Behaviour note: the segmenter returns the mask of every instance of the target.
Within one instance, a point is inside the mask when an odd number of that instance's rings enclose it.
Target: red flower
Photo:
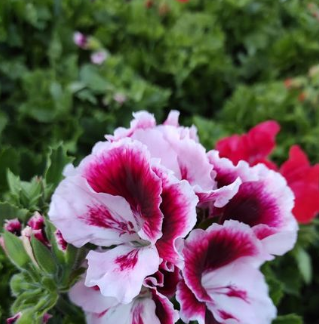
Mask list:
[[[178,2],[185,3],[189,1],[190,0],[177,0]]]
[[[319,211],[319,164],[311,166],[306,155],[299,146],[295,145],[291,147],[289,154],[289,159],[281,166],[280,170],[281,174],[285,177],[290,187],[295,195],[295,206],[293,210],[293,214],[300,223],[308,223],[314,218]]]
[[[252,128],[247,134],[239,135],[235,135],[219,140],[216,145],[216,149],[220,152],[220,157],[228,157],[235,165],[241,160],[247,161],[251,165],[262,163],[271,169],[276,169],[276,165],[267,159],[268,155],[271,153],[275,146],[275,138],[280,129],[279,124],[275,121],[270,120],[261,123]]]
[[[289,89],[293,86],[292,85],[293,82],[291,78],[287,78],[286,80],[285,78],[284,84],[287,89]]]

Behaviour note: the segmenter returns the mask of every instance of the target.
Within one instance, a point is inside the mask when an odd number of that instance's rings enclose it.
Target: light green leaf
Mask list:
[[[59,143],[56,147],[51,147],[47,158],[47,165],[45,173],[45,178],[47,182],[56,185],[62,180],[63,176],[62,172],[66,164],[71,163],[73,159],[72,157],[67,156],[67,154],[66,150],[63,145],[63,143]]]
[[[30,259],[26,252],[22,242],[19,238],[11,233],[6,231],[3,235],[6,251],[7,254],[9,258],[16,266],[20,268],[24,268],[30,260]]]
[[[25,220],[29,212],[27,209],[20,208],[11,204],[7,202],[0,202],[0,227],[2,227],[5,219],[12,219],[17,218],[21,220]]]

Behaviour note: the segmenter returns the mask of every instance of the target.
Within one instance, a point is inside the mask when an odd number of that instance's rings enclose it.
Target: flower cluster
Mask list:
[[[131,324],[173,324],[180,318],[185,322],[196,320],[201,324],[215,323],[268,324],[276,317],[276,310],[268,294],[268,289],[259,267],[265,262],[290,250],[296,241],[297,223],[292,214],[294,197],[283,176],[261,164],[252,165],[240,160],[236,166],[229,159],[220,157],[218,151],[206,152],[203,146],[199,143],[195,127],[181,127],[178,122],[178,112],[172,111],[163,125],[157,125],[153,116],[146,112],[138,112],[128,129],[120,128],[95,145],[90,155],[83,159],[77,167],[69,166],[65,169],[65,177],[54,193],[48,215],[67,242],[79,248],[85,246],[91,249],[87,255],[86,272],[70,291],[70,299],[85,310],[87,323],[96,324],[126,323]],[[178,302],[178,307],[171,302],[175,297]]]
[[[319,164],[311,166],[306,155],[298,145],[293,145],[290,150],[288,160],[282,164],[280,169],[276,164],[269,160],[269,156],[275,147],[275,138],[280,129],[279,123],[272,121],[266,121],[252,128],[247,134],[239,135],[235,135],[222,139],[216,143],[216,147],[222,157],[226,157],[236,164],[241,160],[247,161],[251,166],[260,163],[265,164],[267,167],[280,172],[287,182],[295,196],[295,205],[293,209],[293,213],[298,222],[303,223],[308,223],[319,213]]]

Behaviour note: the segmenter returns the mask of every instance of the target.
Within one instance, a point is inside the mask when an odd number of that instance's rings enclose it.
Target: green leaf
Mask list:
[[[67,155],[66,149],[64,147],[62,142],[55,147],[51,147],[47,158],[47,165],[45,173],[45,178],[47,182],[56,185],[62,180],[63,176],[62,172],[66,164],[73,162],[73,158],[68,156]]]
[[[54,275],[57,271],[57,266],[54,259],[52,254],[46,246],[45,246],[38,240],[33,236],[31,238],[31,244],[33,251],[34,256],[40,268],[46,273],[50,275]]]
[[[12,219],[17,218],[24,221],[26,218],[29,212],[27,209],[19,208],[7,202],[0,202],[0,227],[2,227],[5,219]]]
[[[6,231],[3,235],[4,240],[5,244],[6,252],[9,258],[12,262],[14,264],[18,267],[20,268],[24,268],[30,261],[30,259],[25,249],[21,240],[16,236],[11,233]]]
[[[21,184],[19,176],[16,176],[9,168],[7,171],[7,180],[10,191],[14,196],[19,197],[21,189]]]
[[[303,324],[303,321],[301,317],[297,315],[293,314],[288,314],[290,315],[279,316],[274,320],[272,324]]]
[[[19,168],[19,163],[20,157],[16,149],[10,148],[3,148],[1,149],[0,150],[0,191],[4,191],[8,188],[7,183],[6,176],[7,178],[7,169],[9,168],[14,172],[18,172]]]
[[[294,254],[298,265],[299,270],[305,282],[305,283],[310,284],[310,283],[312,280],[312,266],[311,259],[307,251],[300,247],[297,247]]]

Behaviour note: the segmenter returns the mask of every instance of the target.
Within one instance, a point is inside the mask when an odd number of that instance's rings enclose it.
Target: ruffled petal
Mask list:
[[[203,273],[215,271],[220,268],[228,265],[240,259],[244,259],[246,263],[255,267],[259,265],[270,257],[262,251],[260,242],[258,241],[250,227],[244,224],[234,221],[228,221],[224,225],[212,224],[206,231],[199,229],[193,230],[185,242],[183,252],[185,260],[185,267],[182,272],[185,281],[187,285],[192,291],[198,300],[203,301],[210,302],[211,298],[201,283]]]
[[[181,307],[180,311],[180,315],[182,320],[187,323],[190,321],[198,321],[199,324],[206,324],[205,321],[206,306],[204,302],[198,301],[192,291],[187,286],[183,280],[178,285],[177,289],[176,298],[179,303]]]
[[[178,286],[177,298],[181,305],[181,317],[185,320],[197,320],[201,323],[218,323],[263,324],[270,323],[277,313],[268,295],[268,290],[263,277],[258,268],[261,263],[271,257],[263,251],[260,243],[249,226],[230,220],[223,225],[212,224],[206,231],[200,230],[194,230],[186,240],[184,249],[185,267],[182,272],[185,281]]]
[[[84,283],[84,279],[79,280],[70,290],[69,295],[70,301],[82,308],[85,312],[89,312],[93,313],[100,314],[106,311],[115,306],[119,305],[118,299],[111,297],[106,297],[101,294],[99,289],[97,286],[91,287],[87,287]]]
[[[121,304],[114,298],[106,297],[100,294],[99,289],[91,288],[85,286],[83,280],[80,280],[76,285],[72,287],[69,296],[71,301],[82,308],[86,314],[86,319],[88,324],[110,324],[119,323],[124,324],[173,324],[179,319],[178,312],[174,308],[172,303],[167,298],[156,291],[156,289],[150,290],[144,289],[139,296],[135,298],[128,304]]]
[[[116,129],[114,133],[114,135],[107,135],[105,136],[107,140],[112,141],[116,141],[126,137],[131,137],[137,129],[145,129],[152,128],[156,126],[156,121],[153,114],[151,114],[146,111],[141,111],[133,113],[133,116],[135,118],[131,121],[130,128],[127,129],[122,127]]]
[[[140,231],[129,204],[124,198],[103,193],[97,193],[90,187],[85,179],[79,176],[71,176],[62,181],[54,193],[50,207],[49,214],[50,219],[61,232],[66,241],[78,247],[80,247],[89,242],[101,246],[109,246],[140,239],[136,233]]]
[[[198,201],[198,199],[192,188],[187,181],[178,181],[174,176],[169,174],[162,170],[157,169],[157,173],[162,180],[163,186],[161,210],[164,216],[162,231],[164,235],[157,241],[156,246],[159,252],[160,257],[164,260],[180,267],[182,267],[183,263],[182,258],[176,248],[175,241],[185,237],[191,230],[195,226],[197,217],[196,212],[196,208]]]
[[[103,296],[114,297],[120,302],[126,304],[131,302],[139,293],[142,287],[143,282],[146,277],[156,272],[158,269],[160,262],[157,250],[154,246],[150,246],[137,248],[131,246],[121,245],[110,250],[103,252],[90,251],[87,257],[88,263],[88,268],[85,283],[88,287],[98,286]]]
[[[159,293],[155,290],[153,290],[152,293],[152,298],[155,303],[156,307],[156,312],[155,310],[156,315],[159,320],[160,324],[174,324],[180,318],[179,315],[178,311],[175,310],[173,305],[166,296],[163,295]],[[142,323],[148,324],[149,323],[154,323],[152,322],[146,322],[146,321]]]
[[[281,173],[286,179],[295,196],[295,205],[293,210],[293,214],[300,223],[308,223],[318,214],[319,210],[319,164],[311,166],[306,155],[299,146],[295,145],[291,147],[289,154],[289,159],[281,166],[280,171]]]
[[[208,308],[219,323],[227,323],[234,319],[234,323],[247,324],[269,324],[276,316],[276,309],[268,295],[268,289],[263,276],[259,270],[241,261],[236,261],[229,265],[221,268],[216,271],[209,272],[203,275],[202,279],[202,283],[211,298],[213,302],[206,303]]]
[[[223,209],[222,214],[222,221],[230,219],[237,220],[246,224],[254,228],[256,235],[262,240],[268,237],[267,248],[271,248],[268,252],[275,255],[281,255],[291,249],[296,243],[298,226],[292,214],[292,210],[294,203],[294,197],[284,178],[278,173],[271,170],[260,164],[252,168],[251,172],[256,173],[259,178],[257,181],[248,181],[243,183],[240,187],[238,192]],[[278,234],[282,238],[281,245],[269,244],[270,236],[277,240],[279,238],[274,236]],[[266,225],[270,230],[265,230]]]
[[[101,144],[93,151],[93,154],[82,161],[79,168],[82,176],[86,178],[93,190],[99,193],[106,193],[115,196],[123,197],[130,205],[137,223],[142,227],[139,234],[143,239],[148,240],[154,244],[162,234],[161,231],[163,216],[160,210],[162,185],[161,180],[152,170],[151,166],[153,162],[145,145],[130,139],[124,139],[117,142]]]

